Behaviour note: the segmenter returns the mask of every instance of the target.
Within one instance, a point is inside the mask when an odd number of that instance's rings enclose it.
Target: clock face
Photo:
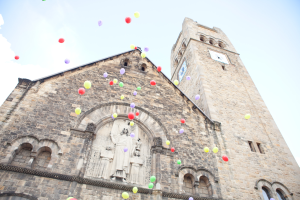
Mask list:
[[[209,50],[209,52],[211,56],[211,58],[217,61],[227,64],[229,64],[225,55],[221,53],[216,52]]]

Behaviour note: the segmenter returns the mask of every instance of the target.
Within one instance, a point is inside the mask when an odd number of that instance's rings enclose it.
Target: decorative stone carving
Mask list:
[[[160,137],[155,137],[154,140],[154,146],[162,146],[162,138]]]
[[[90,122],[87,126],[86,131],[89,132],[93,132],[97,129],[96,128],[95,124],[91,123]]]

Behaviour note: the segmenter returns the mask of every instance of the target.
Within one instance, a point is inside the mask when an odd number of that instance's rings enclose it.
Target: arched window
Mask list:
[[[262,191],[264,200],[270,200],[271,197],[268,189],[264,187],[262,187]]]
[[[50,148],[48,147],[42,147],[39,151],[37,156],[33,163],[33,169],[37,169],[44,170],[48,165],[51,159],[51,152],[52,152]]]
[[[278,189],[276,191],[278,199],[281,200],[287,200],[285,197],[284,193]]]
[[[24,167],[29,163],[31,156],[30,158],[32,148],[33,148],[31,144],[27,143],[24,143],[20,145],[16,153],[16,154],[11,163],[11,165],[17,166]]]
[[[192,194],[194,193],[194,189],[193,185],[194,179],[193,175],[189,174],[185,174],[183,182],[183,185],[182,189],[186,192],[184,193]]]
[[[141,66],[141,71],[144,71],[142,72],[146,71],[147,66],[144,62]]]
[[[125,59],[124,62],[124,66],[128,66],[129,62],[129,59]]]
[[[218,44],[220,48],[224,48],[225,46],[225,44],[221,41],[220,40]]]
[[[200,36],[200,41],[205,42],[206,42],[207,38],[206,40],[206,37],[203,35]]]
[[[211,184],[209,182],[208,178],[204,176],[201,176],[199,182],[200,196],[203,197],[210,197],[212,195]]]
[[[212,45],[216,44],[215,43],[214,39],[210,38],[209,43]]]

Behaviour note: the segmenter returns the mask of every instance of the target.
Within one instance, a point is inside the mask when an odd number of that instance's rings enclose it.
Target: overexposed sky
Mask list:
[[[299,51],[300,41],[300,2],[296,0],[274,0],[270,1],[252,0],[151,0],[112,0],[108,1],[92,0],[87,1],[77,0],[34,0],[18,0],[10,1],[0,0],[0,83],[2,87],[0,95],[0,104],[4,101],[16,85],[19,78],[27,78],[32,80],[73,67],[81,65],[129,50],[130,43],[142,47],[148,46],[150,50],[146,55],[156,64],[162,66],[164,73],[170,77],[170,57],[171,49],[179,34],[184,17],[188,17],[206,26],[221,28],[227,35],[237,50],[273,117],[288,145],[296,159],[300,164],[300,132],[297,126],[300,112],[300,77]],[[128,24],[124,23],[127,16],[132,17],[132,22]],[[141,15],[137,20],[133,15],[135,11],[139,11]],[[66,40],[63,44],[57,43],[60,36]],[[67,58],[71,60],[70,64],[66,65],[63,61]],[[104,23],[100,28],[97,23],[100,19]],[[18,61],[14,60],[15,55],[21,56]]]

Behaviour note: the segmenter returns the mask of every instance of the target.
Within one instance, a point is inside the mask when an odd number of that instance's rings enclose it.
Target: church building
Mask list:
[[[108,200],[123,199],[122,194],[128,193],[129,200],[258,200],[300,200],[300,169],[275,123],[269,111],[233,45],[221,29],[206,27],[186,17],[182,25],[182,30],[171,50],[171,78],[166,77],[147,57],[141,58],[141,48],[135,49],[52,75],[35,80],[20,78],[18,84],[0,108],[0,200],[65,200],[71,197],[78,200]],[[80,88],[84,88],[85,81],[90,81],[92,86],[81,95],[77,93]],[[133,192],[135,186],[139,191]]]

